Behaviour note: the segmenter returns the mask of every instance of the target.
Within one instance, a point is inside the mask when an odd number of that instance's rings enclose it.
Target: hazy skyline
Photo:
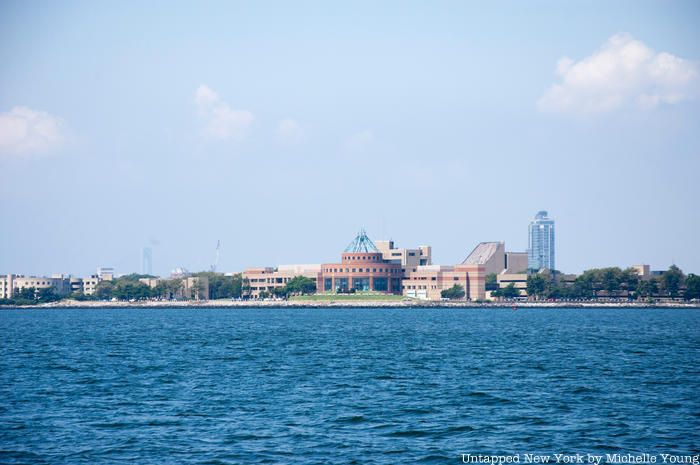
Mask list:
[[[435,264],[459,264],[479,241],[505,241],[508,251],[526,251],[528,222],[542,209],[556,221],[556,263],[563,272],[645,263],[662,270],[674,262],[687,272],[700,273],[700,215],[696,200],[700,198],[700,5],[696,2],[512,2],[508,3],[422,2],[351,3],[295,2],[108,3],[7,1],[0,5],[0,201],[0,273],[88,275],[99,266],[114,266],[119,274],[141,270],[142,247],[153,247],[153,272],[163,275],[178,266],[201,271],[213,264],[217,240],[222,241],[218,271],[239,271],[248,266],[333,262],[362,226],[373,240],[393,238],[399,247],[432,246]]]

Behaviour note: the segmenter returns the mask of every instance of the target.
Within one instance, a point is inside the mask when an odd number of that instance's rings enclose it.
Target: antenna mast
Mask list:
[[[217,240],[217,244],[215,254],[215,260],[213,266],[212,264],[210,268],[212,272],[215,272],[217,268],[219,260],[220,248],[220,240]]]

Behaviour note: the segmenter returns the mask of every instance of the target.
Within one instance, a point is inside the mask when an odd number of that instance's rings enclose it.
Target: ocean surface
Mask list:
[[[0,463],[63,464],[263,464],[338,464],[461,463],[461,454],[650,453],[690,454],[700,452],[700,311],[677,309],[269,309],[81,309],[43,310],[13,309],[0,311]]]

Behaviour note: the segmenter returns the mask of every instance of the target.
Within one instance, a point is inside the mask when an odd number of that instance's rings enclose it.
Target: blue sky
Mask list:
[[[699,104],[700,4],[693,2],[316,2],[5,2],[0,5],[0,120],[0,272],[91,274],[97,266],[115,266],[118,272],[141,271],[141,247],[153,246],[154,271],[162,275],[179,266],[198,271],[211,265],[217,240],[221,240],[220,271],[237,271],[249,266],[333,262],[362,226],[373,239],[392,238],[401,246],[432,245],[436,263],[458,264],[479,241],[504,240],[509,250],[526,250],[527,224],[537,211],[546,208],[557,223],[557,264],[562,271],[577,272],[594,267],[648,263],[658,270],[674,262],[687,271],[700,272],[700,180],[700,108]]]

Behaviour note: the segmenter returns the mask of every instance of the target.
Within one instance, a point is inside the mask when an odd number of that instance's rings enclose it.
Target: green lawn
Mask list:
[[[400,301],[406,298],[405,296],[388,294],[367,294],[357,293],[355,294],[320,294],[300,296],[290,296],[289,301]]]

